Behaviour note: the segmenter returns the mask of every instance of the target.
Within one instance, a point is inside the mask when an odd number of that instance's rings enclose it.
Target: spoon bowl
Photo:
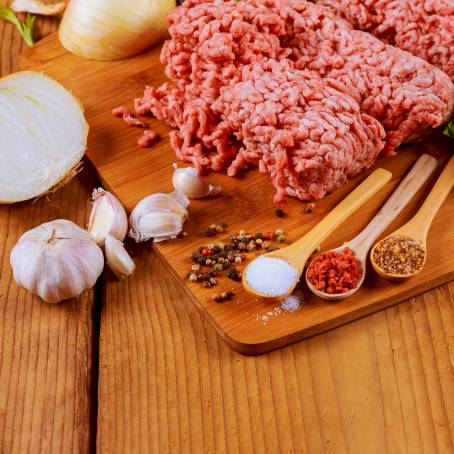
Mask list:
[[[343,246],[331,250],[326,252],[336,252],[341,253],[347,247],[351,249],[354,253],[355,258],[359,261],[362,271],[362,275],[355,288],[350,289],[347,292],[332,294],[322,291],[318,289],[313,285],[308,276],[308,271],[310,267],[314,264],[318,257],[315,257],[310,263],[306,270],[305,277],[308,288],[317,296],[328,301],[339,301],[348,298],[354,294],[362,285],[364,281],[366,274],[366,261],[364,256],[361,261],[357,253],[351,246],[352,242],[344,244]]]
[[[319,244],[339,226],[344,221],[354,212],[389,182],[392,176],[390,172],[384,169],[379,168],[370,175],[309,232],[293,244],[281,249],[267,253],[251,261],[243,271],[242,280],[243,285],[246,291],[255,297],[271,302],[284,299],[291,294],[301,278],[306,263]],[[248,271],[252,264],[258,259],[264,257],[276,258],[283,260],[295,268],[296,272],[296,278],[285,292],[279,295],[270,295],[261,293],[248,282]],[[264,279],[268,278],[264,275]]]
[[[326,300],[333,301],[342,300],[351,296],[356,293],[363,284],[366,274],[366,262],[368,253],[371,247],[379,236],[404,208],[436,168],[437,162],[435,158],[426,154],[422,154],[399,185],[379,211],[364,229],[353,239],[339,247],[330,251],[333,252],[342,253],[345,248],[349,248],[353,251],[355,258],[359,261],[362,271],[362,276],[355,288],[343,293],[333,294],[318,290],[310,281],[308,277],[308,273],[306,270],[306,282],[310,290],[317,296]],[[311,266],[317,258],[315,258],[310,265]]]
[[[376,248],[387,238],[394,236],[398,236],[410,239],[416,241],[416,239],[402,234],[397,235],[400,229],[394,233],[381,240],[375,244],[370,253],[370,258],[372,266],[376,273],[380,276],[388,280],[395,282],[400,282],[413,277],[421,273],[424,267],[427,257],[427,250],[425,241],[420,241],[423,248],[425,252],[422,266],[410,274],[389,273],[383,270],[376,262],[374,257]]]
[[[418,275],[423,269],[427,258],[427,238],[430,227],[436,214],[454,186],[454,155],[446,165],[423,204],[414,217],[404,225],[377,243],[372,249],[370,253],[370,258],[374,269],[380,276],[391,281],[402,281]],[[374,252],[381,242],[390,237],[394,236],[403,237],[419,242],[425,251],[423,266],[411,273],[406,275],[389,273],[382,269],[376,262],[374,258]]]

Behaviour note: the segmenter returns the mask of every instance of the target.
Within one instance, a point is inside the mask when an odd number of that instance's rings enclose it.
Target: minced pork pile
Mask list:
[[[443,70],[454,80],[454,0],[315,0],[318,4],[327,6],[346,19],[357,29],[369,32],[388,44],[397,46],[429,62]]]
[[[301,0],[188,0],[168,17],[170,38],[164,45],[161,57],[166,66],[166,74],[171,81],[158,88],[147,87],[143,96],[134,103],[138,115],[152,114],[176,129],[169,136],[179,159],[194,165],[201,174],[206,169],[218,171],[226,170],[232,177],[248,164],[258,165],[260,171],[269,174],[276,189],[275,203],[283,202],[285,194],[304,200],[318,199],[337,188],[347,180],[370,167],[380,153],[392,155],[400,144],[419,139],[448,119],[453,110],[454,87],[449,77],[439,69],[405,51],[385,44],[368,33],[354,30],[351,25],[328,8]]]

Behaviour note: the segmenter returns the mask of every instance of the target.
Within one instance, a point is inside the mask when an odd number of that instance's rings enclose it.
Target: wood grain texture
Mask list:
[[[254,357],[243,356],[230,349],[217,335],[152,251],[138,248],[132,251],[136,255],[137,273],[124,282],[106,281],[101,326],[98,425],[97,449],[104,454],[123,453],[238,453],[365,454],[452,454],[454,446],[454,284],[449,284],[411,300],[317,336],[266,354]],[[261,329],[266,332],[270,325],[263,325]]]
[[[92,363],[93,324],[92,319],[94,292],[90,291],[79,298],[59,305],[49,305],[19,288],[14,282],[9,261],[10,252],[20,235],[29,229],[47,221],[58,218],[67,218],[83,226],[86,220],[88,194],[97,182],[92,173],[86,169],[73,181],[48,199],[0,207],[0,454],[47,453],[74,453],[81,454],[89,452],[95,432],[89,427],[95,418],[95,409],[92,405],[93,388]],[[1,76],[16,71],[18,55],[25,47],[23,40],[12,25],[0,20],[0,60]],[[53,19],[37,19],[37,38],[56,29],[57,20]],[[5,0],[0,0],[0,6],[6,6]]]
[[[423,273],[399,285],[392,284],[369,272],[364,285],[353,297],[334,305],[309,294],[303,308],[297,312],[274,317],[269,330],[261,330],[261,317],[273,308],[247,294],[240,283],[223,278],[215,289],[206,289],[199,283],[190,283],[186,277],[192,263],[190,257],[195,249],[210,242],[202,234],[204,228],[215,222],[226,221],[229,225],[229,233],[237,233],[242,230],[252,233],[283,228],[290,243],[304,235],[367,176],[361,175],[316,204],[316,210],[310,215],[304,213],[305,204],[290,197],[285,207],[287,215],[281,219],[276,218],[272,201],[274,190],[267,176],[251,170],[240,178],[231,178],[223,174],[209,174],[208,181],[224,186],[223,195],[217,198],[191,201],[189,220],[184,227],[188,234],[186,238],[154,245],[158,254],[185,286],[186,291],[223,338],[235,349],[245,354],[258,354],[321,332],[391,305],[446,282],[454,277],[454,260],[451,251],[445,245],[454,243],[454,230],[446,227],[452,224],[454,216],[454,193],[449,197],[438,214],[431,229],[428,245],[428,259]],[[144,150],[136,145],[142,130],[127,127],[122,121],[112,116],[112,108],[124,104],[131,105],[133,99],[142,94],[145,85],[159,85],[164,79],[163,68],[159,61],[160,48],[156,47],[134,58],[117,62],[94,62],[81,59],[65,52],[54,35],[42,41],[39,45],[25,53],[22,59],[22,67],[41,70],[60,81],[83,101],[90,126],[88,157],[96,168],[102,181],[130,209],[143,197],[152,193],[171,191],[172,162],[176,159],[167,137],[170,129],[155,119],[149,119],[152,126],[163,139],[150,149]],[[439,158],[439,165],[445,163],[452,150],[452,141],[438,134],[412,147],[404,147],[395,158],[379,158],[375,167],[382,166],[393,173],[392,181],[351,217],[321,245],[322,249],[335,247],[352,238],[364,228],[421,153],[426,152]],[[391,225],[385,234],[406,222],[421,204],[435,178],[435,174]],[[231,304],[216,304],[211,298],[213,292],[233,290],[236,296]]]

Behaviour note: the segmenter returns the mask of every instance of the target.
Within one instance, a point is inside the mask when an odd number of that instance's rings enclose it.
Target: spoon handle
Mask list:
[[[393,175],[385,169],[380,168],[375,171],[344,199],[308,233],[292,245],[292,250],[296,258],[295,262],[301,262],[302,255],[306,255],[304,262],[307,258],[323,240],[327,237],[344,221],[355,211],[388,183]]]
[[[453,155],[443,170],[437,181],[433,187],[429,195],[417,213],[407,225],[411,223],[412,230],[418,233],[418,237],[422,238],[426,238],[434,217],[454,186],[454,157]]]
[[[405,177],[376,215],[359,235],[350,242],[351,247],[355,250],[358,256],[366,256],[370,248],[375,241],[398,215],[423,185],[436,168],[437,164],[437,160],[433,157],[426,154],[422,154]]]

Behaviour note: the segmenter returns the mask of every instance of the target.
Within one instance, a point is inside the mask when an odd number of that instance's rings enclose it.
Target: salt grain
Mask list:
[[[283,311],[288,312],[293,312],[299,310],[302,305],[303,305],[304,301],[302,296],[299,292],[295,292],[289,296],[281,302],[280,307]]]
[[[270,297],[282,295],[288,292],[296,283],[298,279],[298,270],[285,260],[272,257],[261,256],[251,262],[247,269],[245,278],[249,286],[257,292]]]

